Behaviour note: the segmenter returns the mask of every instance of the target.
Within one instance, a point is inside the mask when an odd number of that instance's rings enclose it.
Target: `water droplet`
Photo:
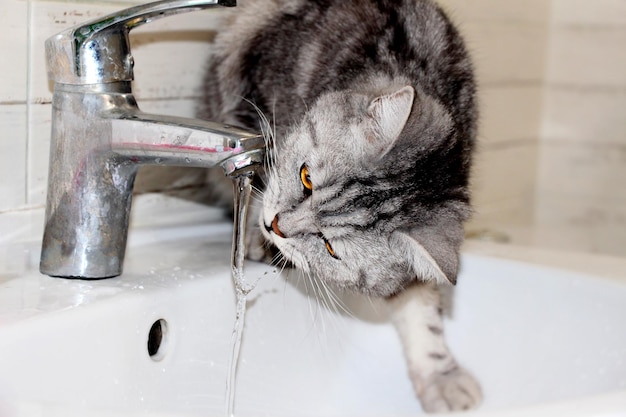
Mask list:
[[[191,161],[190,158],[186,157],[188,158],[185,158],[185,162],[188,164],[192,162]]]

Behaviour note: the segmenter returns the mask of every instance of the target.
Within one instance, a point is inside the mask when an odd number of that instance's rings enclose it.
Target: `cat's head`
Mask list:
[[[468,214],[467,172],[469,160],[454,131],[453,123],[444,108],[433,99],[409,86],[378,94],[335,92],[322,95],[287,136],[278,142],[264,195],[261,227],[266,237],[298,268],[340,287],[378,296],[391,296],[415,279],[455,283],[458,266],[458,251],[463,235],[462,224]]]

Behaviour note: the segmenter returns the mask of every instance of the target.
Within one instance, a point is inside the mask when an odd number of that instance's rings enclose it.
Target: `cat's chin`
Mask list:
[[[293,245],[289,244],[287,240],[281,239],[275,239],[270,235],[268,233],[264,233],[269,242],[277,248],[280,252],[286,261],[291,264],[292,267],[303,272],[307,274],[311,274],[311,269],[309,263],[303,255]]]

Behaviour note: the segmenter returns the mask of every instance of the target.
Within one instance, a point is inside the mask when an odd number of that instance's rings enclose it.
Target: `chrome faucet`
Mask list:
[[[153,164],[204,167],[223,166],[226,176],[250,175],[263,161],[264,139],[260,134],[220,124],[193,119],[147,114],[140,111],[132,93],[133,63],[128,34],[131,29],[160,17],[217,6],[235,6],[235,0],[164,0],[135,7],[74,27],[46,40],[46,54],[49,80],[54,82],[52,105],[52,128],[45,228],[41,255],[40,272],[51,276],[96,279],[121,275],[126,244],[133,185],[138,168],[144,164]]]

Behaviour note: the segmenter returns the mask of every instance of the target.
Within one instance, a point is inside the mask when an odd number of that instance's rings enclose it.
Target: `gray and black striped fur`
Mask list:
[[[459,367],[444,343],[435,285],[456,281],[464,223],[470,213],[469,174],[476,133],[477,114],[472,66],[460,35],[437,4],[427,0],[241,0],[227,29],[218,34],[205,85],[205,99],[200,116],[258,130],[260,123],[259,112],[273,122],[274,146],[265,175],[264,196],[257,229],[248,231],[274,244],[297,268],[337,287],[377,296],[388,297],[397,308],[394,317],[398,329],[419,325],[421,334],[431,337],[417,348],[403,335],[413,381],[424,408],[432,412],[472,407],[480,400],[480,390],[474,379]],[[415,303],[400,296],[417,290],[421,295],[414,296],[425,319],[417,322],[402,315],[402,311],[416,311]],[[261,258],[261,241],[247,249],[252,257]],[[303,168],[309,171],[303,182]],[[311,191],[304,185],[310,180]]]
[[[434,3],[424,0],[269,0],[244,2],[234,14],[232,29],[219,34],[206,81],[205,104],[202,116],[255,129],[259,127],[258,109],[275,123],[275,169],[268,172],[268,190],[261,228],[267,231],[278,213],[278,226],[287,240],[269,231],[264,235],[298,266],[343,287],[381,296],[394,295],[414,279],[455,282],[463,222],[469,214],[468,179],[476,129],[475,87],[470,59],[457,30]],[[344,128],[355,121],[355,129],[367,129],[367,106],[378,97],[392,94],[406,85],[414,88],[412,111],[404,128],[384,155],[377,149],[368,153]],[[315,186],[311,197],[304,195],[299,179],[299,169],[306,162]],[[301,207],[310,210],[309,225],[289,224],[289,217],[302,216]],[[328,257],[325,240],[338,252],[336,258]],[[311,166],[312,151],[322,166]],[[351,255],[365,254],[352,263]]]

